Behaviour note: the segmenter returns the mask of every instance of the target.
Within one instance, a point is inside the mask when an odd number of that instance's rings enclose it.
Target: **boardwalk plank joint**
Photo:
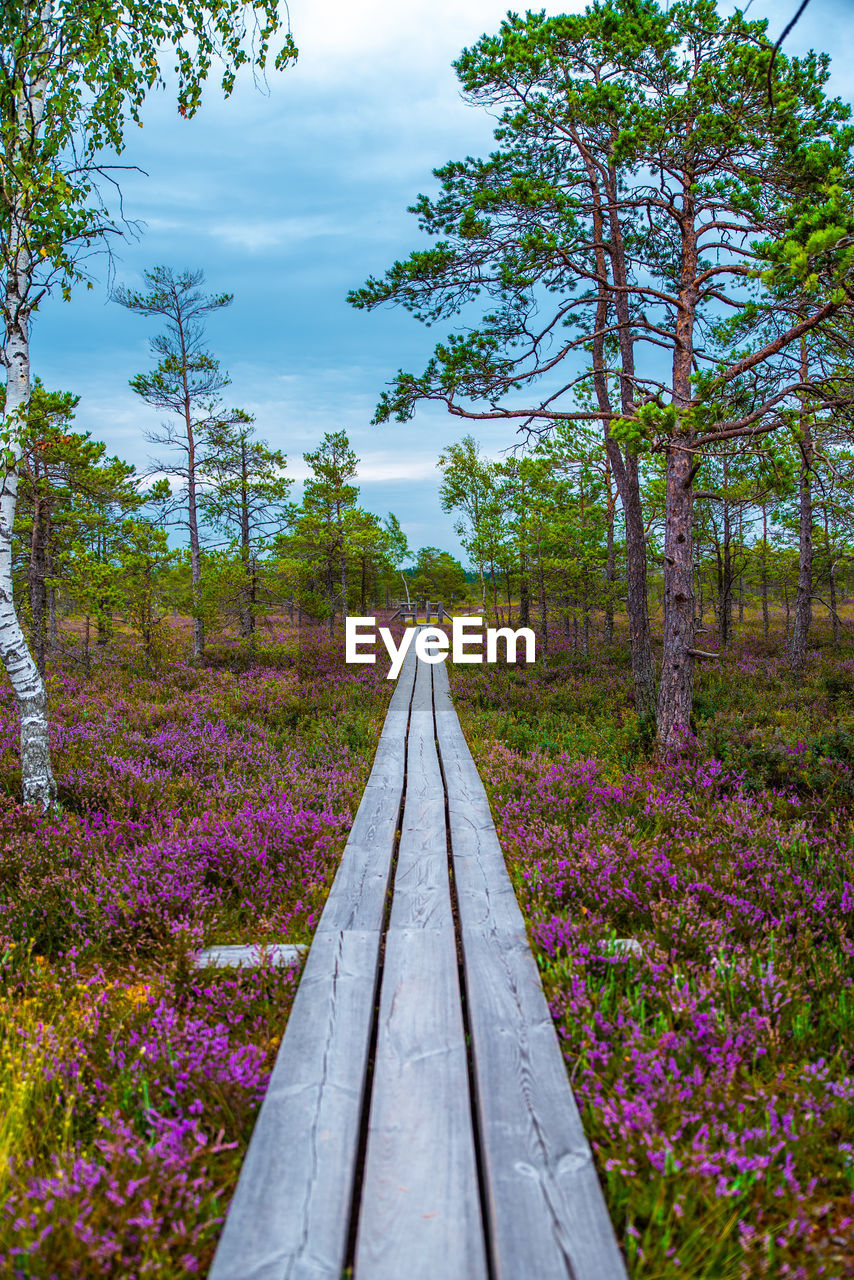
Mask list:
[[[345,1271],[362,1280],[622,1280],[626,1275],[545,998],[482,785],[451,702],[445,666],[418,662],[410,649],[393,695],[370,777],[311,949],[210,1274],[210,1280],[340,1280]]]

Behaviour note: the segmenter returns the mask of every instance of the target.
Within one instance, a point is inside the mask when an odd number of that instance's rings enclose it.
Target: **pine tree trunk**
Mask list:
[[[57,592],[55,587],[51,586],[48,590],[48,613],[49,625],[48,638],[50,650],[54,652],[58,649],[59,643],[59,633],[57,603]]]
[[[657,742],[659,753],[680,748],[683,733],[690,725],[693,701],[693,668],[694,624],[692,531],[693,495],[689,482],[693,455],[687,447],[680,447],[678,436],[668,451],[666,471],[666,506],[664,560],[664,605],[663,648],[657,712]],[[685,446],[691,443],[683,436]]]
[[[693,676],[695,629],[693,537],[693,491],[694,437],[689,425],[679,420],[666,454],[665,528],[663,578],[663,649],[657,713],[656,751],[659,757],[681,748],[684,736],[690,729],[693,704]],[[672,380],[674,405],[679,415],[692,402],[693,332],[697,301],[695,284],[698,256],[692,193],[686,189],[681,208],[681,283],[675,327]]]
[[[620,352],[620,412],[629,417],[634,412],[635,374],[634,346],[628,302],[626,254],[619,214],[618,178],[615,165],[610,164],[605,181],[605,201],[601,201],[600,175],[594,175],[588,164],[594,196],[596,237],[603,247],[596,250],[596,257],[603,283],[597,308],[597,336],[594,342],[594,361],[596,392],[600,408],[610,411],[604,355],[604,335],[609,307],[613,306],[618,322],[618,341]],[[655,670],[652,653],[648,599],[646,536],[643,519],[637,458],[628,451],[622,452],[605,425],[605,440],[607,455],[614,475],[624,512],[626,544],[627,606],[635,705],[639,716],[650,717],[656,714]],[[610,240],[609,262],[615,291],[610,296],[604,282],[607,277],[604,246]],[[609,234],[604,229],[607,216]]]
[[[520,559],[519,615],[520,627],[530,627],[530,590],[528,574],[528,557],[524,554]]]
[[[840,635],[835,574],[835,566],[829,533],[829,520],[827,503],[825,503],[823,515],[824,535],[824,547],[828,568],[828,579],[829,603],[831,616],[833,643],[834,648],[838,648],[840,643]]]
[[[789,645],[789,665],[793,671],[800,671],[804,668],[812,616],[813,549],[812,528],[813,521],[811,476],[813,460],[813,448],[808,415],[804,403],[800,417],[801,437],[801,464],[799,476],[799,569],[793,621]],[[805,382],[807,375],[806,340],[801,338],[801,377]]]
[[[767,561],[767,508],[764,502],[762,507],[763,519],[763,535],[761,559],[761,596],[763,627],[763,637],[766,642],[769,636],[768,574]]]
[[[607,472],[608,495],[606,537],[606,546],[607,550],[605,575],[606,589],[606,598],[604,616],[603,637],[605,645],[610,647],[613,643],[614,619],[614,590],[616,574],[616,560],[614,530],[615,504],[611,494],[611,474],[609,466]]]
[[[549,637],[548,632],[548,614],[544,572],[542,560],[542,551],[539,536],[538,538],[538,560],[539,582],[540,608],[541,630],[544,652],[548,652]]]
[[[244,569],[243,603],[240,612],[241,639],[253,640],[255,628],[255,609],[257,589],[257,575],[251,545],[251,533],[249,503],[249,485],[246,437],[245,431],[240,438],[241,457],[240,484],[241,557]]]
[[[196,441],[192,412],[192,399],[188,376],[188,353],[183,321],[179,309],[177,317],[177,326],[181,348],[183,388],[183,408],[187,441],[187,479],[188,521],[191,558],[191,584],[193,619],[193,657],[200,658],[204,656],[205,643],[204,624],[201,614],[201,563],[197,505]]]
[[[624,506],[626,542],[627,606],[633,679],[637,713],[642,716],[655,714],[656,703],[655,676],[650,633],[647,575],[646,534],[643,521],[637,465],[636,459],[626,457],[625,495],[621,494]]]
[[[197,514],[195,478],[191,466],[191,479],[188,488],[188,515],[191,557],[191,577],[193,612],[193,655],[197,658],[203,657],[205,648],[204,620],[200,615],[201,605],[201,561]]]
[[[339,511],[340,564],[340,582],[342,619],[345,623],[348,616],[348,590],[346,550],[343,527]]]
[[[744,568],[738,576],[738,618],[740,624],[744,619]],[[739,548],[743,551],[744,544],[743,529],[743,508],[739,508]]]
[[[729,506],[725,499],[723,506],[722,584],[720,605],[721,619],[721,648],[727,648],[730,642],[732,634],[732,608],[733,602],[732,547],[731,524]]]

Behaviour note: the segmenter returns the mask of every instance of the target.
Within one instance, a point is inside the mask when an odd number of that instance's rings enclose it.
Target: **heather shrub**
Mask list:
[[[310,941],[367,775],[391,686],[375,668],[344,666],[342,645],[309,632],[261,645],[255,655],[223,647],[204,665],[189,664],[172,645],[154,666],[118,644],[97,655],[85,680],[68,653],[50,675],[53,745],[62,810],[45,816],[16,804],[16,725],[9,692],[0,690],[0,1271],[19,1280],[160,1277],[205,1275],[290,1009],[299,968],[195,969],[194,954],[213,942]]]
[[[854,847],[850,657],[813,656],[804,679],[791,678],[783,663],[749,643],[731,653],[719,671],[702,671],[695,727],[680,757],[657,765],[624,689],[605,667],[587,711],[572,692],[585,726],[558,727],[535,741],[538,688],[554,666],[452,670],[467,734],[492,801],[496,824],[531,937],[611,1213],[634,1277],[752,1280],[756,1276],[835,1280],[854,1275],[854,1150],[850,1135],[854,1085]],[[507,705],[531,736],[517,738]],[[566,683],[578,679],[565,662]]]

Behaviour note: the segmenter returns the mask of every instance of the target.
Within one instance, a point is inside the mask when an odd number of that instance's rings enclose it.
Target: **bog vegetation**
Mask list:
[[[192,959],[207,942],[309,940],[359,796],[389,694],[384,668],[343,664],[343,623],[421,596],[539,633],[536,665],[459,668],[451,679],[493,806],[633,1277],[851,1277],[854,921],[854,275],[854,195],[850,107],[827,95],[828,55],[773,56],[765,24],[707,1],[603,0],[575,16],[511,15],[456,62],[463,95],[497,119],[493,152],[447,163],[412,207],[427,242],[349,295],[359,309],[396,305],[443,330],[426,369],[398,374],[378,403],[377,423],[408,418],[424,400],[445,404],[454,423],[437,458],[437,486],[468,563],[435,546],[410,549],[399,518],[365,508],[346,424],[303,455],[308,479],[295,495],[284,439],[261,439],[250,413],[230,403],[228,372],[206,342],[205,317],[230,305],[195,266],[158,264],[113,297],[147,328],[150,364],[126,371],[153,454],[143,475],[91,436],[75,388],[45,387],[30,364],[30,332],[44,296],[85,279],[84,252],[112,230],[100,165],[160,80],[158,56],[178,47],[178,111],[191,117],[217,57],[227,95],[241,64],[285,66],[295,53],[275,3],[53,1],[0,9],[0,237],[5,369],[0,537],[0,654],[10,678],[0,703],[0,1269],[15,1277],[189,1275],[206,1267],[293,994],[296,971],[197,972]],[[476,439],[479,422],[507,422],[507,452],[490,457]]]

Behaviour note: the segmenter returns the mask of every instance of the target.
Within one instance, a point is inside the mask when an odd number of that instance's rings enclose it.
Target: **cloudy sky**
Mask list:
[[[131,128],[124,161],[146,172],[127,171],[122,180],[126,216],[142,221],[140,238],[116,245],[115,279],[136,287],[144,270],[157,264],[204,269],[211,290],[234,292],[234,304],[209,321],[209,344],[231,374],[230,402],[255,413],[260,433],[289,456],[292,475],[303,476],[302,452],[316,446],[324,431],[346,428],[359,456],[363,504],[381,515],[392,509],[400,518],[414,548],[431,543],[457,550],[452,524],[438,504],[436,460],[440,447],[464,434],[465,425],[434,407],[421,410],[410,424],[369,425],[378,395],[398,367],[419,369],[438,336],[401,311],[357,312],[345,303],[346,292],[420,244],[416,221],[406,210],[418,193],[436,189],[430,170],[452,159],[490,149],[491,117],[462,103],[450,62],[484,32],[497,30],[506,8],[495,0],[290,0],[290,21],[301,55],[296,67],[272,75],[266,95],[246,80],[225,103],[212,85],[205,106],[192,121],[184,121],[164,93],[148,100],[142,129]],[[69,389],[82,396],[76,424],[140,467],[148,460],[145,429],[158,426],[152,412],[129,390],[128,379],[151,365],[147,343],[154,326],[109,301],[106,267],[97,267],[94,291],[77,290],[71,302],[51,301],[36,319],[33,335],[34,370],[50,388]],[[814,0],[785,47],[791,53],[822,47],[835,55],[832,89],[850,101],[854,92],[851,52],[854,0]],[[750,17],[768,17],[775,38],[797,6],[797,0],[752,0]],[[494,454],[513,442],[513,427],[504,423],[479,432],[485,449]],[[583,9],[577,0],[548,0],[533,7],[556,13]]]

